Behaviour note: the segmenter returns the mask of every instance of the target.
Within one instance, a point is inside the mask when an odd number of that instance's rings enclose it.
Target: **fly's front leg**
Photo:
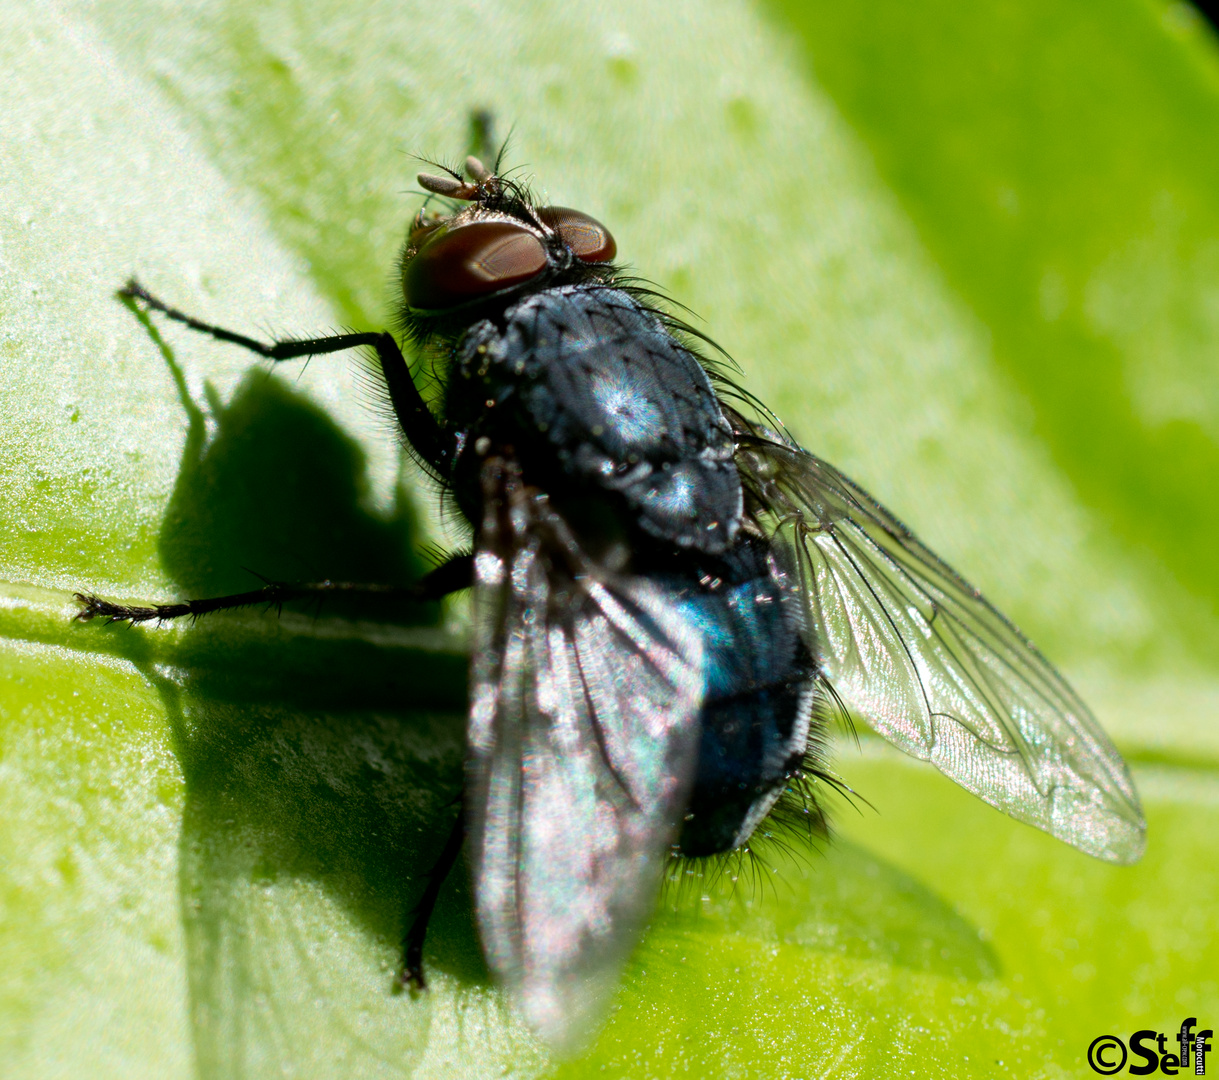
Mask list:
[[[127,622],[133,625],[153,621],[160,623],[183,617],[197,618],[204,614],[258,605],[266,605],[281,608],[284,603],[300,599],[348,596],[420,602],[439,599],[448,594],[469,587],[472,583],[473,556],[459,554],[412,585],[402,586],[324,581],[301,583],[268,582],[263,588],[225,596],[149,605],[127,605],[115,603],[90,594],[76,593],[75,598],[82,608],[75,617],[79,622],[102,618],[109,622]]]
[[[177,322],[220,341],[237,345],[275,362],[326,354],[363,346],[375,348],[394,410],[404,433],[413,448],[426,463],[443,474],[447,473],[454,441],[446,435],[419,393],[397,342],[389,332],[350,333],[311,339],[290,339],[266,343],[197,319],[159,300],[133,279],[120,291],[120,295],[135,300]]]

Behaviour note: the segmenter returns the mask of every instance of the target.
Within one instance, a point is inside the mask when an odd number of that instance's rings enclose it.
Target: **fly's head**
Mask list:
[[[420,174],[417,180],[426,191],[456,203],[448,214],[423,208],[412,223],[400,261],[406,327],[419,339],[459,324],[467,324],[525,293],[557,285],[610,279],[617,245],[607,228],[588,215],[563,207],[534,205],[524,187],[491,171],[476,157],[468,157],[464,166],[469,178],[452,171],[448,175]]]

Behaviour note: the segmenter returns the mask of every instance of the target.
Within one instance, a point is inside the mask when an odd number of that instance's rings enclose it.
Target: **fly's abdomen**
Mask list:
[[[630,520],[649,536],[683,549],[719,555],[734,542],[742,513],[742,489],[733,457],[733,438],[708,377],[698,360],[626,292],[596,284],[551,288],[525,298],[505,312],[502,322],[485,321],[474,327],[459,346],[459,376],[450,390],[450,413],[463,411],[454,394],[471,400],[465,410],[494,444],[510,440],[534,483],[553,494],[598,488],[621,499]]]
[[[764,544],[744,539],[728,554],[724,579],[701,575],[698,586],[681,589],[683,611],[702,632],[705,658],[705,687],[700,754],[689,808],[679,841],[680,853],[698,857],[730,850],[744,844],[786,788],[804,760],[817,685],[815,663],[800,633],[799,605],[768,572]]]

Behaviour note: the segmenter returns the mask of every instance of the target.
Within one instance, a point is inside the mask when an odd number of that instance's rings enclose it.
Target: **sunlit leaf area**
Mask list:
[[[1187,3],[1143,0],[673,2],[227,0],[5,3],[0,18],[0,1072],[15,1080],[159,1077],[1090,1077],[1084,1053],[1098,1035],[1219,1025],[1219,36]],[[444,841],[461,783],[468,613],[460,600],[369,617],[337,608],[237,612],[164,628],[72,623],[77,589],[131,601],[243,591],[258,578],[410,581],[469,538],[404,453],[355,356],[268,367],[246,353],[144,316],[115,296],[130,275],[193,314],[263,337],[394,325],[394,262],[419,195],[419,157],[461,161],[475,108],[492,110],[508,152],[547,199],[586,210],[613,228],[621,257],[695,313],[798,439],[864,484],[1013,618],[1081,690],[1131,765],[1148,820],[1148,853],[1135,867],[1108,866],[1003,816],[867,733],[833,735],[833,768],[855,795],[833,801],[834,838],[763,837],[739,860],[677,869],[595,1042],[575,1058],[557,1059],[522,1025],[486,973],[464,870],[443,886],[426,951],[429,991],[392,992],[404,922]]]

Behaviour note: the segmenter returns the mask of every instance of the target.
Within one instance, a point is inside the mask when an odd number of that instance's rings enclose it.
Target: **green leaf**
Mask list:
[[[0,6],[3,394],[0,459],[0,1052],[10,1077],[587,1075],[892,1076],[1090,1075],[1082,1056],[1094,1036],[1219,1019],[1219,879],[1213,857],[1219,802],[1213,492],[1219,407],[1214,391],[1219,235],[1213,192],[1219,51],[1189,7],[1131,0],[992,8],[954,4],[567,4],[92,3]],[[333,356],[271,374],[237,350],[138,316],[113,295],[131,274],[189,312],[256,335],[391,324],[393,263],[416,198],[412,153],[459,158],[473,108],[492,108],[545,195],[606,220],[627,259],[694,309],[799,438],[862,482],[1015,617],[1080,686],[1133,761],[1149,817],[1149,854],[1136,868],[1106,867],[995,813],[925,767],[844,739],[835,767],[867,802],[835,808],[840,837],[823,852],[803,837],[759,838],[759,853],[673,885],[597,1042],[575,1061],[557,1062],[523,1029],[486,977],[463,874],[446,883],[428,943],[429,993],[390,993],[402,923],[447,832],[460,779],[465,670],[459,609],[406,611],[392,624],[299,613],[218,615],[194,627],[128,629],[70,623],[74,589],[139,600],[248,588],[249,574],[410,579],[423,542],[460,543],[362,387],[360,365]]]

